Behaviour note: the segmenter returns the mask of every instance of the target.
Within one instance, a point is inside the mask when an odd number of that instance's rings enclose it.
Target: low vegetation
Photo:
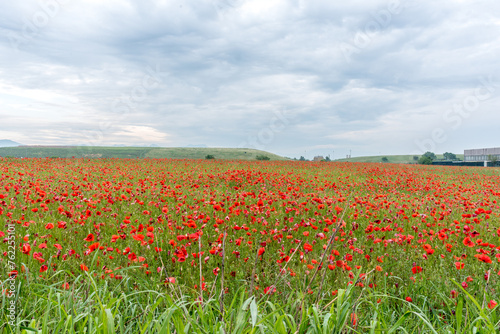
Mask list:
[[[144,158],[167,159],[205,159],[207,155],[211,155],[223,160],[255,160],[257,156],[266,156],[273,160],[286,160],[285,158],[271,153],[255,149],[241,148],[169,148],[147,147],[103,147],[85,146],[75,147],[71,146],[65,147],[41,146],[0,147],[0,157],[47,158],[45,157],[60,158]]]
[[[0,257],[2,283],[0,333],[348,333],[496,333],[499,327],[500,233],[500,176],[496,169],[393,164],[320,162],[133,159],[45,159],[0,159],[0,235],[5,245]]]

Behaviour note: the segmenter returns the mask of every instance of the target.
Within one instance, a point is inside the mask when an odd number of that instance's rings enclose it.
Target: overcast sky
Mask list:
[[[407,1],[377,0],[324,1],[314,0],[171,0],[167,1],[87,0],[0,1],[0,139],[10,139],[23,144],[56,145],[134,145],[234,147],[258,148],[289,157],[322,155],[340,159],[351,151],[353,156],[403,154],[420,154],[426,151],[463,153],[464,148],[500,147],[500,2],[496,0],[411,0]]]

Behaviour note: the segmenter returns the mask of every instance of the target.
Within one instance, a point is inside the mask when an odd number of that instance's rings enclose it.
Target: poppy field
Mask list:
[[[317,315],[322,324],[338,321],[335,328],[348,328],[354,332],[387,332],[422,325],[452,333],[474,329],[489,333],[498,330],[500,293],[500,175],[498,169],[367,163],[338,163],[283,161],[250,162],[246,161],[139,159],[0,159],[0,218],[2,301],[2,331],[27,332],[44,327],[51,333],[59,325],[61,333],[84,328],[88,332],[114,333],[133,323],[147,323],[146,332],[159,332],[161,309],[181,301],[188,303],[181,318],[187,323],[189,314],[194,322],[203,323],[200,313],[211,311],[215,314],[209,332],[233,318],[235,324],[221,332],[237,332],[239,320],[251,332],[274,332],[264,326],[267,314],[288,313],[272,321],[284,325],[273,330],[278,333],[305,332],[319,323],[314,314],[315,308],[340,317]],[[240,319],[230,312],[239,299],[246,301],[240,308],[249,311]],[[12,299],[15,303],[15,325],[9,317]],[[266,310],[267,305],[287,305],[280,310]],[[206,332],[192,324],[185,332]],[[183,327],[169,318],[161,324]],[[88,317],[78,317],[78,313],[87,312]]]

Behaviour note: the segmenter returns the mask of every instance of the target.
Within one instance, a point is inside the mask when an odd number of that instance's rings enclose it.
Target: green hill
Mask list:
[[[383,162],[381,158],[385,157],[388,159],[387,163],[415,163],[417,162],[413,159],[413,155],[382,155],[378,156],[369,156],[339,159],[334,161],[349,162]],[[464,156],[463,154],[456,154],[458,159],[463,160]],[[444,159],[443,154],[436,154],[438,159]]]
[[[154,148],[147,153],[145,157],[154,158],[162,158],[185,159],[203,159],[208,155],[212,155],[217,159],[242,160],[256,160],[257,155],[263,155],[268,157],[272,160],[286,160],[285,158],[275,154],[264,151],[254,149],[242,148]]]
[[[83,146],[20,146],[18,147],[4,147],[0,148],[0,157],[22,157],[35,158],[50,157],[69,158],[73,157],[80,158],[157,158],[184,159],[203,159],[208,155],[212,155],[217,159],[240,160],[256,160],[257,155],[263,155],[268,157],[272,160],[285,160],[285,158],[269,152],[254,149],[240,148],[169,148],[147,147],[105,147]]]

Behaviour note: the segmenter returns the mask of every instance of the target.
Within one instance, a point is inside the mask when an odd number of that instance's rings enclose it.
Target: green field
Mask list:
[[[382,162],[382,157],[387,157],[389,163],[415,163],[417,162],[413,159],[413,155],[380,155],[378,156],[371,156],[355,157],[347,159],[338,159],[334,161],[343,162]],[[464,156],[463,154],[456,154],[458,159],[463,160]],[[443,154],[436,154],[438,159],[444,159]]]
[[[0,334],[78,334],[145,333],[248,334],[401,333],[498,334],[500,326],[500,177],[496,169],[401,164],[238,160],[0,158],[0,234],[3,244],[0,256],[2,287],[0,298]]]
[[[285,160],[285,158],[275,154],[260,150],[244,148],[184,148],[130,147],[108,147],[86,146],[21,146],[19,147],[6,147],[0,148],[0,157],[18,157],[37,158],[50,157],[69,158],[73,157],[78,158],[157,158],[180,159],[203,159],[208,155],[213,155],[215,159],[234,160],[256,160],[257,155],[264,155],[270,158],[270,160]]]

